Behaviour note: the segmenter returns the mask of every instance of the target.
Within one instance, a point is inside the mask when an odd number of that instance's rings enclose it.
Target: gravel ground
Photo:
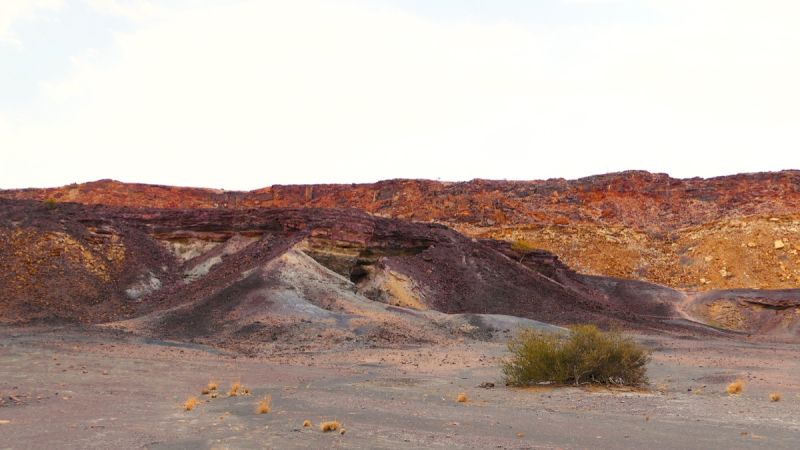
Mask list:
[[[576,387],[516,389],[502,385],[498,361],[505,355],[502,343],[462,340],[443,345],[388,349],[379,348],[341,351],[264,353],[262,357],[250,358],[207,347],[142,338],[122,333],[88,328],[0,328],[0,448],[117,448],[177,449],[182,448],[508,448],[797,448],[800,437],[800,351],[797,345],[724,339],[637,336],[638,340],[655,351],[649,370],[652,385],[640,390]],[[339,420],[346,433],[322,433],[317,426],[324,420]],[[219,382],[222,393],[214,400],[199,393],[211,378]],[[736,378],[746,381],[743,395],[726,396],[725,385]],[[224,393],[233,381],[241,381],[251,394],[228,398]],[[255,414],[256,403],[267,394],[273,399],[269,414]],[[201,399],[194,411],[184,411],[180,405],[191,394]],[[781,392],[780,402],[770,402],[769,392]],[[462,391],[470,399],[463,404],[455,401]],[[494,388],[478,387],[485,382],[496,383]],[[303,420],[310,420],[314,426],[304,429]]]

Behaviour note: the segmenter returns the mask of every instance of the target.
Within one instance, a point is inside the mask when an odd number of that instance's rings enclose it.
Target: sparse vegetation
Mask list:
[[[304,420],[303,425],[304,428],[308,428],[312,426],[312,422],[309,420]]]
[[[228,397],[233,397],[238,396],[242,387],[241,383],[238,381],[232,384],[228,392]]]
[[[781,400],[781,394],[777,392],[773,392],[769,394],[769,398],[771,402],[777,402]]]
[[[737,380],[727,385],[726,390],[726,392],[730,395],[737,395],[742,393],[743,391],[744,386],[744,382],[740,380]]]
[[[270,411],[271,401],[271,396],[267,395],[269,396],[266,396],[261,400],[259,402],[256,409],[257,414],[265,414],[269,412]]]
[[[511,243],[511,248],[516,251],[521,252],[529,252],[537,248],[531,243],[527,241],[523,240],[516,240]]]
[[[464,403],[468,401],[468,397],[467,397],[466,393],[459,393],[456,400],[459,403]]]
[[[647,383],[646,366],[650,359],[649,351],[617,332],[603,332],[591,324],[572,327],[568,336],[527,330],[521,332],[509,342],[508,347],[513,356],[504,363],[503,370],[507,384],[514,386],[526,386],[543,382],[578,385],[584,383],[637,386]]]
[[[206,389],[210,391],[217,391],[218,389],[218,385],[216,381],[211,380],[211,381],[207,384]]]
[[[183,404],[183,407],[185,411],[190,411],[194,409],[196,407],[199,402],[197,398],[193,396],[188,397]]]
[[[55,209],[57,205],[57,201],[53,198],[49,198],[45,200],[44,199],[43,203],[46,208],[50,210],[54,210]]]
[[[333,420],[335,421],[325,421],[320,424],[320,430],[323,432],[327,432],[334,431],[338,430],[341,426],[340,422]]]

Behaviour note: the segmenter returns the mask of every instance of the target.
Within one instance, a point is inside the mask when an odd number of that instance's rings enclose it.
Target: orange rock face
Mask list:
[[[676,287],[701,289],[732,288],[790,288],[800,286],[800,170],[771,173],[746,174],[706,179],[675,179],[663,174],[628,172],[595,176],[576,180],[512,181],[473,180],[469,182],[447,183],[424,180],[392,180],[369,184],[339,185],[274,186],[248,192],[238,192],[119,183],[107,180],[58,188],[0,191],[0,197],[119,206],[166,208],[260,208],[283,207],[356,208],[376,215],[419,221],[442,222],[468,235],[499,238],[555,252],[571,267],[589,273],[652,281]]]

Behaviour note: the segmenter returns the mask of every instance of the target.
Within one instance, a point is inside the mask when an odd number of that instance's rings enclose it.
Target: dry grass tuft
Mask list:
[[[742,393],[743,391],[744,386],[744,382],[740,380],[736,380],[728,385],[726,388],[726,392],[730,395],[737,395]]]
[[[320,424],[320,430],[323,432],[335,431],[339,429],[341,426],[340,422],[333,420],[335,421],[325,421]]]
[[[468,401],[468,398],[466,394],[464,393],[459,393],[456,400],[459,403],[464,403]]]
[[[217,391],[218,389],[218,384],[216,381],[212,380],[207,384],[206,389],[210,391]]]
[[[238,382],[234,382],[228,392],[228,396],[233,397],[237,396],[242,388],[242,387],[241,383],[237,381]]]
[[[204,388],[203,390],[202,388],[201,394],[204,395],[208,395],[210,392],[210,390],[206,388]]]
[[[312,424],[310,420],[304,420],[303,425],[304,428],[307,428],[312,426]]]
[[[256,410],[257,414],[265,414],[269,412],[270,411],[271,401],[271,396],[267,395],[258,403],[257,408]]]
[[[773,392],[769,394],[769,398],[771,402],[777,402],[781,400],[781,394],[777,392]]]
[[[191,396],[183,403],[183,407],[185,411],[190,411],[192,410],[196,407],[199,402],[197,398],[193,396]]]

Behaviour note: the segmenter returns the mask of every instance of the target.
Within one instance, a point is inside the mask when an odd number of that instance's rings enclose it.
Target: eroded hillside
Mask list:
[[[440,224],[425,224],[376,217],[355,210],[262,208],[243,211],[226,209],[136,209],[9,200],[0,200],[0,261],[1,265],[0,319],[5,322],[58,319],[93,323],[110,322],[157,314],[160,333],[192,336],[227,329],[238,330],[255,316],[303,323],[321,310],[331,321],[357,303],[453,314],[501,314],[560,324],[581,322],[667,328],[680,316],[675,307],[682,298],[672,290],[657,288],[647,295],[616,292],[610,296],[606,283],[576,273],[547,252],[516,248],[504,242],[469,238]]]
[[[0,191],[1,197],[55,202],[73,202],[128,207],[245,209],[298,207],[355,208],[375,215],[424,222],[442,222],[470,236],[504,239],[526,246],[544,249],[559,255],[568,265],[588,273],[651,281],[675,287],[703,290],[730,288],[791,288],[800,286],[800,171],[748,174],[705,179],[675,179],[662,174],[627,172],[596,176],[577,180],[511,181],[477,181],[450,183],[421,180],[392,180],[369,184],[288,186],[275,186],[248,192],[239,192],[120,183],[107,180],[58,188]]]
[[[750,216],[739,219],[728,219],[677,229],[668,233],[652,233],[628,228],[593,225],[503,227],[481,232],[481,236],[512,241],[523,247],[547,249],[559,255],[569,265],[579,271],[587,273],[645,280],[678,288],[702,290],[743,288],[764,289],[787,289],[800,287],[800,216],[792,215],[783,217]]]

